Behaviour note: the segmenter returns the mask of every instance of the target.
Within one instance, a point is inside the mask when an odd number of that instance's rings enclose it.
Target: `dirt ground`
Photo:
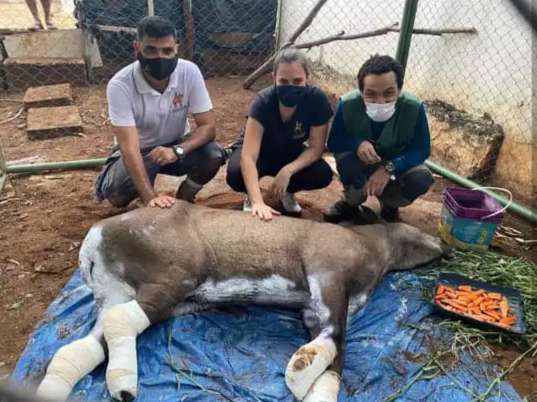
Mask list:
[[[22,31],[32,27],[34,23],[33,18],[26,4],[25,0],[0,0],[0,30],[9,30]],[[74,7],[73,0],[51,0],[51,6],[52,20],[59,29],[74,29],[76,21],[73,15],[73,11]],[[41,20],[44,26],[44,14],[41,1],[36,2]]]
[[[72,274],[76,266],[79,245],[90,226],[98,220],[122,212],[105,203],[99,204],[94,200],[93,184],[98,170],[59,172],[30,176],[11,176],[8,184],[0,195],[0,312],[0,373],[12,370],[32,331],[44,315],[45,310]],[[104,87],[74,88],[75,105],[79,105],[85,129],[81,135],[29,142],[24,131],[26,114],[22,113],[18,118],[0,125],[0,138],[7,161],[27,162],[73,160],[107,156],[112,143],[112,137],[107,119]],[[243,123],[253,92],[242,90],[240,77],[209,79],[208,84],[218,117],[218,140],[225,145],[232,142]],[[431,233],[436,233],[440,207],[440,191],[448,183],[438,178],[434,188],[419,201],[402,211],[402,219]],[[218,175],[199,195],[199,203],[224,208],[239,208],[242,200],[240,195],[232,192],[225,186],[224,167]],[[322,219],[322,210],[338,198],[342,189],[336,179],[328,189],[298,195],[306,208],[305,218]],[[526,359],[509,378],[522,395],[537,402],[537,385],[534,377],[537,370],[537,359]],[[16,114],[22,105],[12,100],[22,100],[22,94],[0,94],[0,122]],[[499,244],[507,254],[520,255],[537,263],[537,247],[526,250],[513,240],[505,239]],[[537,238],[529,225],[514,217],[508,217],[503,224],[520,230],[525,238]],[[517,351],[498,349],[497,362],[506,368],[516,357]],[[164,177],[158,177],[158,189],[173,194],[178,181]]]

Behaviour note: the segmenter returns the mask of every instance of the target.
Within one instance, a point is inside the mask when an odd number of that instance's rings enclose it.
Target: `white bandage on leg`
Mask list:
[[[112,397],[121,401],[121,392],[126,391],[134,397],[137,395],[137,369],[136,336],[145,330],[150,324],[148,317],[136,301],[132,301],[127,303],[117,305],[104,312],[103,321],[103,329],[109,352],[109,360],[106,373],[106,379],[109,391]]]
[[[301,347],[291,358],[287,366],[285,376],[287,386],[298,400],[303,400],[312,385],[315,381],[326,369],[333,361],[337,353],[335,345],[332,339],[328,337],[319,336],[311,342]]]
[[[102,346],[94,336],[89,335],[84,338],[75,341],[60,348],[53,357],[47,369],[45,376],[37,390],[37,395],[46,399],[58,401],[63,401],[67,399],[72,389],[80,379],[84,377],[105,360],[105,354]]]
[[[312,386],[305,398],[303,402],[337,402],[340,386],[340,376],[335,372],[331,370],[328,370],[319,376]]]

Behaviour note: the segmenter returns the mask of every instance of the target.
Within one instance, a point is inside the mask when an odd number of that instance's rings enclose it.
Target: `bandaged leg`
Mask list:
[[[105,357],[103,348],[99,342],[92,334],[62,347],[56,352],[48,367],[44,378],[37,390],[37,395],[47,399],[58,401],[63,401],[67,399],[72,389],[80,379],[87,375],[96,367],[104,361]]]
[[[109,360],[106,373],[106,380],[110,394],[114,398],[118,400],[122,400],[125,393],[135,398],[137,394],[137,364],[136,341],[137,335],[144,331],[150,324],[148,317],[139,305],[137,301],[133,301],[126,303],[117,305],[104,312],[103,324],[104,334],[108,346],[109,354]]]
[[[337,402],[340,386],[340,376],[335,371],[327,370],[318,377],[310,389],[303,402]]]
[[[312,385],[315,381],[326,369],[333,361],[337,353],[335,344],[331,337],[321,335],[309,343],[301,347],[291,358],[287,366],[285,377],[287,386],[298,400],[302,401]]]

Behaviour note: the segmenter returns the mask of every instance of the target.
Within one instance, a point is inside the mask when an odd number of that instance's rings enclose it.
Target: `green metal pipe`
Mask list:
[[[446,178],[455,183],[465,187],[473,189],[473,188],[482,187],[482,185],[459,175],[448,169],[434,162],[427,160],[425,163],[432,171]],[[533,211],[527,207],[517,202],[513,201],[508,208],[509,211],[533,223],[537,223],[537,212]],[[484,189],[482,190],[494,198],[504,206],[510,201],[508,199],[489,190]]]
[[[410,48],[415,19],[417,11],[418,4],[418,0],[406,0],[404,8],[403,17],[400,32],[396,56],[396,59],[401,63],[403,67],[403,71],[405,71],[407,64]]]
[[[101,166],[106,162],[106,158],[99,158],[97,159],[81,160],[75,161],[53,162],[30,164],[8,165],[6,169],[7,173],[40,173],[45,171],[58,170],[93,168]]]

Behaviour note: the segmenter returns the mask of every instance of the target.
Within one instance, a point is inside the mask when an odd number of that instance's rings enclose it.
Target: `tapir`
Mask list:
[[[53,357],[38,390],[38,395],[56,400],[65,400],[77,382],[105,360],[105,346],[108,353],[106,380],[111,396],[119,401],[133,401],[137,394],[137,370],[136,337],[151,325],[175,315],[197,312],[215,306],[251,303],[301,309],[304,324],[311,334],[312,341],[300,347],[291,357],[285,370],[285,383],[297,400],[309,402],[337,402],[340,385],[347,318],[363,305],[378,282],[387,271],[410,269],[427,263],[449,253],[449,248],[438,239],[404,223],[386,223],[358,226],[343,226],[287,217],[279,217],[269,222],[263,222],[249,214],[241,211],[214,209],[179,201],[171,209],[142,208],[103,220],[92,226],[81,245],[79,261],[84,280],[93,291],[98,309],[98,317],[95,326],[87,336],[60,348]]]

